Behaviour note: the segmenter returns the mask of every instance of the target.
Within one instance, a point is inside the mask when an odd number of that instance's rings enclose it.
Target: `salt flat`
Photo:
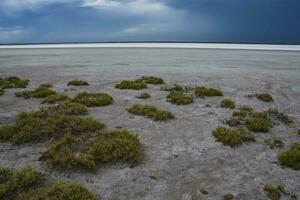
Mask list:
[[[281,138],[287,148],[291,143],[300,142],[296,130],[300,128],[300,51],[269,51],[261,50],[181,48],[146,48],[81,48],[64,48],[0,49],[0,77],[16,75],[30,80],[30,88],[34,88],[43,83],[48,82],[53,84],[56,91],[72,96],[82,91],[109,93],[115,100],[113,104],[106,107],[90,108],[89,115],[106,123],[109,128],[120,126],[138,134],[144,150],[144,158],[140,164],[133,168],[126,166],[115,165],[102,168],[95,174],[89,173],[63,173],[52,170],[38,160],[40,151],[45,145],[28,145],[16,146],[6,143],[0,143],[0,166],[19,168],[30,165],[54,178],[75,180],[83,184],[90,190],[106,200],[114,199],[175,200],[203,199],[216,200],[229,193],[242,200],[267,199],[261,187],[266,182],[280,182],[285,184],[288,190],[300,196],[300,178],[299,171],[280,167],[276,162],[276,156],[279,149],[270,149],[263,141],[273,137]],[[188,86],[203,85],[221,89],[226,97],[233,99],[239,105],[250,105],[256,110],[263,110],[273,107],[293,117],[295,121],[291,126],[282,125],[274,126],[268,134],[256,133],[257,142],[246,143],[235,149],[216,142],[211,132],[214,128],[223,124],[223,120],[231,115],[232,110],[220,108],[221,97],[197,98],[193,104],[182,106],[173,105],[166,101],[166,92],[160,90],[160,86],[151,86],[145,90],[153,96],[148,101],[134,98],[140,91],[115,89],[114,85],[124,79],[135,79],[143,75],[153,75],[162,77],[169,85],[175,83]],[[9,89],[0,99],[0,123],[4,124],[11,123],[18,112],[37,109],[40,105],[40,101],[35,99],[26,100],[14,97],[14,93],[21,89]],[[156,105],[174,112],[176,119],[166,122],[155,122],[149,119],[129,114],[125,109],[135,103],[147,103]],[[261,102],[254,98],[248,98],[244,95],[268,92],[274,97],[274,103]],[[90,82],[90,86],[70,89],[66,84],[71,79],[81,79]],[[209,194],[202,194],[200,190],[207,190]],[[286,195],[281,199],[289,199]]]

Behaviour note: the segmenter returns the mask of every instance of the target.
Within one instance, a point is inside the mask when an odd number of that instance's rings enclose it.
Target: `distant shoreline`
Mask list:
[[[204,43],[182,42],[123,42],[107,42],[105,43],[73,43],[39,44],[10,44],[0,45],[0,49],[44,49],[67,48],[161,48],[196,49],[222,49],[243,50],[266,50],[289,51],[300,51],[300,45],[288,45],[266,44],[246,44],[224,43]]]

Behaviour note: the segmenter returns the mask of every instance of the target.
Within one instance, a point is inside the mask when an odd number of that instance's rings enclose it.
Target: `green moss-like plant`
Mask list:
[[[54,182],[49,180],[46,180],[43,175],[35,171],[31,167],[27,167],[18,171],[13,169],[7,168],[0,168],[0,199],[7,200],[96,200],[95,195],[91,193],[81,185],[77,183],[68,182],[64,181],[62,182],[58,181]]]
[[[223,93],[219,90],[214,88],[200,87],[196,87],[194,90],[196,96],[204,98],[202,97],[206,97],[221,96],[223,96]]]
[[[79,135],[83,133],[91,132],[99,130],[104,128],[104,124],[101,123],[91,118],[84,118],[76,116],[71,116],[54,113],[41,110],[43,111],[29,112],[27,113],[25,112],[18,114],[14,124],[0,127],[0,140],[5,141],[9,141],[16,144],[43,142],[51,138],[59,138],[68,133],[75,135]]]
[[[299,170],[300,168],[300,144],[296,143],[294,144],[292,144],[288,150],[284,151],[278,153],[277,157],[280,164],[280,165],[291,168],[297,170]]]
[[[253,114],[251,118],[247,121],[247,125],[246,125],[248,129],[254,132],[263,132],[265,133],[269,131],[269,129],[270,123],[267,114],[263,112],[261,113],[257,112]]]
[[[151,97],[152,96],[148,93],[141,93],[140,95],[136,96],[136,98],[143,99],[147,99]]]
[[[185,88],[180,85],[176,84],[173,85],[175,86],[172,86],[171,87],[169,86],[164,85],[160,87],[162,88],[159,90],[166,91],[171,91],[169,92],[174,91],[185,91]]]
[[[213,130],[213,134],[216,139],[216,141],[223,143],[223,145],[226,145],[232,147],[236,147],[241,145],[243,143],[241,142],[255,141],[255,136],[248,131],[247,129],[243,128],[233,128],[217,127],[217,128]]]
[[[24,88],[28,85],[29,81],[30,80],[20,79],[19,77],[11,76],[12,77],[0,78],[0,88],[6,89],[9,88]]]
[[[270,145],[268,146],[272,149],[277,148],[283,148],[284,144],[280,138],[274,138],[270,139],[266,139],[264,142],[266,143],[264,144]]]
[[[52,90],[47,87],[39,87],[34,90],[30,91],[28,91],[17,92],[16,91],[15,96],[20,97],[27,98],[25,99],[32,98],[45,98],[49,96],[57,94],[56,93],[56,92]]]
[[[193,103],[193,97],[185,94],[185,93],[181,91],[176,91],[174,90],[170,92],[167,97],[168,101],[174,104],[179,105],[185,105]]]
[[[266,102],[273,102],[273,99],[271,95],[266,93],[261,93],[263,94],[255,94],[255,97],[260,100]]]
[[[65,101],[55,106],[44,107],[40,108],[42,113],[53,114],[71,115],[84,115],[88,113],[87,107],[85,105],[78,103],[76,103],[68,101]]]
[[[49,96],[48,96],[45,98],[44,99],[42,102],[42,104],[53,104],[69,100],[70,100],[72,99],[67,96],[68,95],[60,94],[54,94]]]
[[[233,100],[229,99],[224,99],[223,101],[222,99],[221,106],[222,108],[226,108],[233,109],[235,108],[235,102]]]
[[[48,83],[44,83],[39,86],[41,87],[52,88],[54,86],[52,84]]]
[[[263,186],[263,190],[267,193],[267,197],[272,200],[279,200],[281,197],[281,192],[282,194],[285,190],[285,185],[281,184],[278,184],[268,183]]]
[[[105,93],[90,93],[84,92],[76,95],[72,101],[75,102],[80,103],[89,107],[101,106],[105,106],[113,103],[113,98],[109,95]]]
[[[152,84],[156,85],[163,84],[164,82],[164,80],[162,78],[153,76],[144,76],[141,78],[137,80],[143,82],[147,84]]]
[[[269,109],[265,112],[271,117],[274,117],[275,118],[281,122],[282,122],[287,125],[291,124],[292,122],[293,124],[293,119],[284,113],[279,112],[277,109]]]
[[[153,119],[156,121],[164,121],[175,118],[174,117],[174,115],[170,112],[166,110],[162,110],[155,106],[149,105],[140,105],[136,104],[127,109],[128,112],[136,115],[145,116]]]
[[[73,81],[69,81],[67,85],[70,86],[87,86],[90,84],[86,81],[80,80],[71,80]]]
[[[42,154],[41,160],[44,160],[53,165],[68,169],[83,169],[93,171],[95,170],[97,164],[102,164],[118,162],[125,162],[133,165],[137,163],[140,157],[140,145],[138,137],[124,130],[118,130],[120,131],[102,132],[94,133],[91,135],[87,135],[77,138],[68,134],[59,140],[51,142],[48,149],[44,152]]]
[[[137,80],[132,81],[126,80],[124,80],[122,81],[118,84],[115,85],[115,87],[122,90],[125,89],[130,89],[139,90],[147,88],[146,82],[145,84],[143,81]]]

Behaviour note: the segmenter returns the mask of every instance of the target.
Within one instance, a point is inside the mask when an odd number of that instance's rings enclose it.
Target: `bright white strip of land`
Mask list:
[[[292,51],[300,51],[300,45],[282,45],[260,44],[236,44],[214,43],[76,43],[74,44],[36,44],[14,45],[0,45],[0,49],[18,49],[37,48],[35,49],[42,48],[176,48],[199,49],[228,49],[249,50],[277,50],[281,51],[285,50]]]

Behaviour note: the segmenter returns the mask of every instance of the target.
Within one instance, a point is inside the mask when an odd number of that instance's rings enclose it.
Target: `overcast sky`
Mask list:
[[[300,0],[0,0],[0,43],[37,43],[60,42],[93,42],[116,41],[184,41],[217,42],[256,43],[300,43]]]

